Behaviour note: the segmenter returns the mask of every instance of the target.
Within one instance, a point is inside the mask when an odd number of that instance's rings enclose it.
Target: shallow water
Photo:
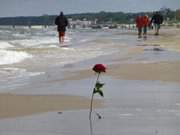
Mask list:
[[[179,53],[166,50],[160,51],[153,51],[153,46],[144,46],[144,52],[135,54],[130,57],[128,55],[128,50],[139,46],[144,44],[142,40],[137,39],[137,35],[130,34],[132,31],[118,29],[112,30],[102,30],[84,29],[68,30],[66,34],[65,42],[64,44],[68,47],[59,47],[56,29],[55,27],[50,27],[46,28],[40,27],[32,28],[30,29],[26,27],[18,27],[14,29],[10,27],[0,27],[0,85],[0,91],[7,86],[15,88],[14,86],[20,84],[16,84],[17,80],[25,80],[22,82],[18,81],[18,83],[24,84],[25,83],[29,83],[29,80],[34,79],[35,76],[44,74],[46,79],[48,70],[63,70],[70,66],[69,70],[75,70],[71,68],[75,68],[78,69],[83,68],[87,68],[91,67],[95,63],[104,63],[108,64],[113,62],[116,57],[121,60],[117,62],[139,62],[146,63],[164,61],[176,61],[180,59],[180,55]],[[147,40],[152,40],[150,39],[154,37],[149,36]],[[62,73],[58,73],[57,75],[62,75]]]

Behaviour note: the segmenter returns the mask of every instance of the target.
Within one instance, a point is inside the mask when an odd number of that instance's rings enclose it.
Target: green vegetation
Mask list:
[[[84,19],[88,20],[93,21],[97,20],[97,23],[116,23],[120,24],[125,23],[127,24],[134,23],[134,21],[135,17],[139,14],[146,14],[150,17],[151,17],[153,13],[151,12],[132,13],[116,12],[108,12],[100,11],[102,12],[94,13],[87,13],[75,14],[71,14],[67,15],[67,17],[72,19],[73,20],[84,20]],[[35,25],[54,25],[54,20],[56,16],[57,15],[42,15],[44,16],[40,16],[22,17],[12,17],[0,18],[0,25],[24,25],[28,26]],[[161,11],[164,17],[164,20],[171,21],[177,20],[178,21],[180,17],[179,17],[180,15],[179,10],[175,11],[173,11],[167,8],[162,8]],[[176,17],[177,15],[177,19]]]

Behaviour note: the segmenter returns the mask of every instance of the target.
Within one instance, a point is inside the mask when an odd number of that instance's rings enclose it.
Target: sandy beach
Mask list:
[[[86,98],[78,96],[62,95],[34,95],[36,96],[28,95],[22,95],[4,94],[0,94],[0,118],[6,118],[23,116],[41,113],[51,111],[64,112],[62,111],[73,110],[85,109],[89,108],[89,104],[90,100]],[[98,107],[102,106],[101,102],[97,100],[94,103],[94,107]]]
[[[134,41],[130,47],[123,43],[121,44],[116,41],[114,44],[120,46],[115,46],[115,48],[120,50],[127,47],[125,55],[121,55],[119,52],[115,55],[110,55],[107,61],[107,72],[102,74],[104,83],[105,81],[105,97],[102,99],[96,99],[93,106],[104,115],[103,119],[99,121],[95,118],[97,128],[95,128],[96,134],[101,134],[106,135],[110,134],[115,135],[117,134],[128,135],[132,134],[137,135],[153,134],[166,135],[178,135],[179,133],[178,128],[180,116],[180,96],[178,91],[180,87],[180,61],[173,56],[179,56],[180,33],[178,28],[162,28],[159,37],[154,37],[153,31],[149,31],[149,39],[140,41],[134,38],[135,32],[124,33],[130,36]],[[58,67],[54,69],[46,70],[46,74],[43,74],[33,80],[33,78],[27,85],[18,87],[14,90],[7,92],[0,93],[0,134],[4,133],[8,135],[24,134],[28,135],[33,132],[39,135],[48,135],[48,132],[54,135],[60,134],[65,135],[73,135],[86,134],[89,129],[87,120],[88,110],[90,102],[90,95],[92,86],[96,77],[95,73],[92,71],[91,67],[78,69],[76,64],[70,64],[67,66],[62,68],[62,72],[58,72]],[[100,58],[98,60],[93,58],[92,62],[86,63],[92,66],[92,63],[101,62],[105,64],[106,60]],[[38,123],[38,127],[34,126],[32,129],[32,123]],[[60,114],[64,117],[57,118],[56,114]],[[48,124],[43,125],[42,121],[46,121]],[[154,50],[154,48],[159,48],[163,50]],[[18,123],[18,120],[22,120],[22,123]],[[12,124],[9,128],[6,125]],[[34,94],[26,94],[26,92],[32,93]],[[13,123],[18,126],[13,127]],[[120,36],[116,32],[116,36]],[[22,67],[25,65],[21,65],[18,67]],[[41,94],[46,92],[49,94]],[[67,94],[60,94],[62,93],[69,93]],[[23,131],[20,129],[25,128]],[[47,118],[49,120],[43,120]]]
[[[180,83],[180,71],[178,70],[180,67],[180,62],[161,62],[159,63],[153,63],[147,64],[143,63],[133,64],[123,64],[109,65],[108,67],[108,71],[106,75],[107,76],[118,79],[133,80],[153,80],[160,81],[175,82]],[[75,75],[68,75],[70,76],[65,79],[83,79],[92,76],[92,72],[89,70],[83,70],[85,71],[81,71],[74,73],[69,73]]]

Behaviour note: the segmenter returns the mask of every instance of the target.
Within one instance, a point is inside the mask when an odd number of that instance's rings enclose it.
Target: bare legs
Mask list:
[[[142,27],[139,27],[138,30],[138,38],[141,38],[142,36]]]
[[[159,35],[160,24],[155,24],[155,35]]]
[[[144,26],[143,29],[143,38],[146,39],[147,37],[147,26]]]
[[[60,36],[59,39],[59,43],[62,44],[64,43],[64,36]]]
[[[143,38],[147,38],[147,27],[146,26],[144,27],[139,27],[138,30],[138,38],[141,38],[142,36],[142,30],[143,32]]]
[[[65,32],[59,32],[59,43],[62,44],[64,43]]]

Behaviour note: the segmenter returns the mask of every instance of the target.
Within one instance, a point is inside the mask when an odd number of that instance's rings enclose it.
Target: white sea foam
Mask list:
[[[123,114],[119,114],[120,117],[127,117],[134,116],[134,114],[130,113],[125,113]]]
[[[14,46],[9,43],[5,41],[0,41],[0,49],[5,49],[13,47]]]
[[[60,48],[60,52],[56,55],[52,54],[51,56],[50,54],[46,57],[48,58],[55,57],[60,60],[59,61],[58,63],[62,64],[61,65],[73,63],[79,62],[85,60],[91,59],[102,55],[107,53],[105,52],[104,51],[97,48],[95,49],[85,48],[79,49],[81,48],[74,48],[68,47],[68,44],[67,46]]]
[[[5,50],[0,50],[0,65],[10,64],[17,63],[24,60],[24,59],[28,58],[32,58],[32,55],[29,54],[25,52],[20,52]]]
[[[26,47],[31,47],[35,46],[33,47],[43,44],[48,44],[55,43],[55,40],[51,38],[47,39],[46,40],[44,39],[31,39],[17,40],[11,41],[12,44],[19,45]]]
[[[34,37],[31,39],[15,40],[11,41],[10,43],[14,44],[15,45],[19,45],[25,47],[37,47],[41,46],[48,47],[48,45],[57,44],[58,44],[59,40],[58,42],[58,37],[48,37],[44,36],[46,37]],[[71,38],[67,37],[65,37],[65,43],[69,43],[71,40]]]
[[[36,76],[41,75],[46,73],[44,72],[28,72],[29,76]]]
[[[20,87],[28,84],[29,82],[29,80],[32,76],[33,77],[45,74],[45,72],[30,72],[26,70],[28,69],[20,68],[12,67],[8,67],[6,68],[0,68],[0,93],[2,92],[6,92],[11,91],[17,88],[18,87]]]
[[[46,73],[44,72],[30,72],[25,69],[21,68],[15,68],[7,67],[9,68],[4,68],[0,69],[0,77],[4,77],[2,76],[7,77],[8,77],[8,79],[18,78],[25,77],[36,76],[41,75]]]
[[[26,69],[14,68],[8,67],[10,68],[4,68],[0,69],[0,77],[2,78],[4,78],[2,77],[7,78],[7,80],[20,77],[24,76],[26,73]],[[0,81],[6,81],[6,79],[2,80]]]
[[[71,38],[67,36],[66,36],[64,40],[64,42],[69,42],[73,39]]]
[[[27,36],[24,34],[14,33],[13,36],[17,38],[25,38]]]

